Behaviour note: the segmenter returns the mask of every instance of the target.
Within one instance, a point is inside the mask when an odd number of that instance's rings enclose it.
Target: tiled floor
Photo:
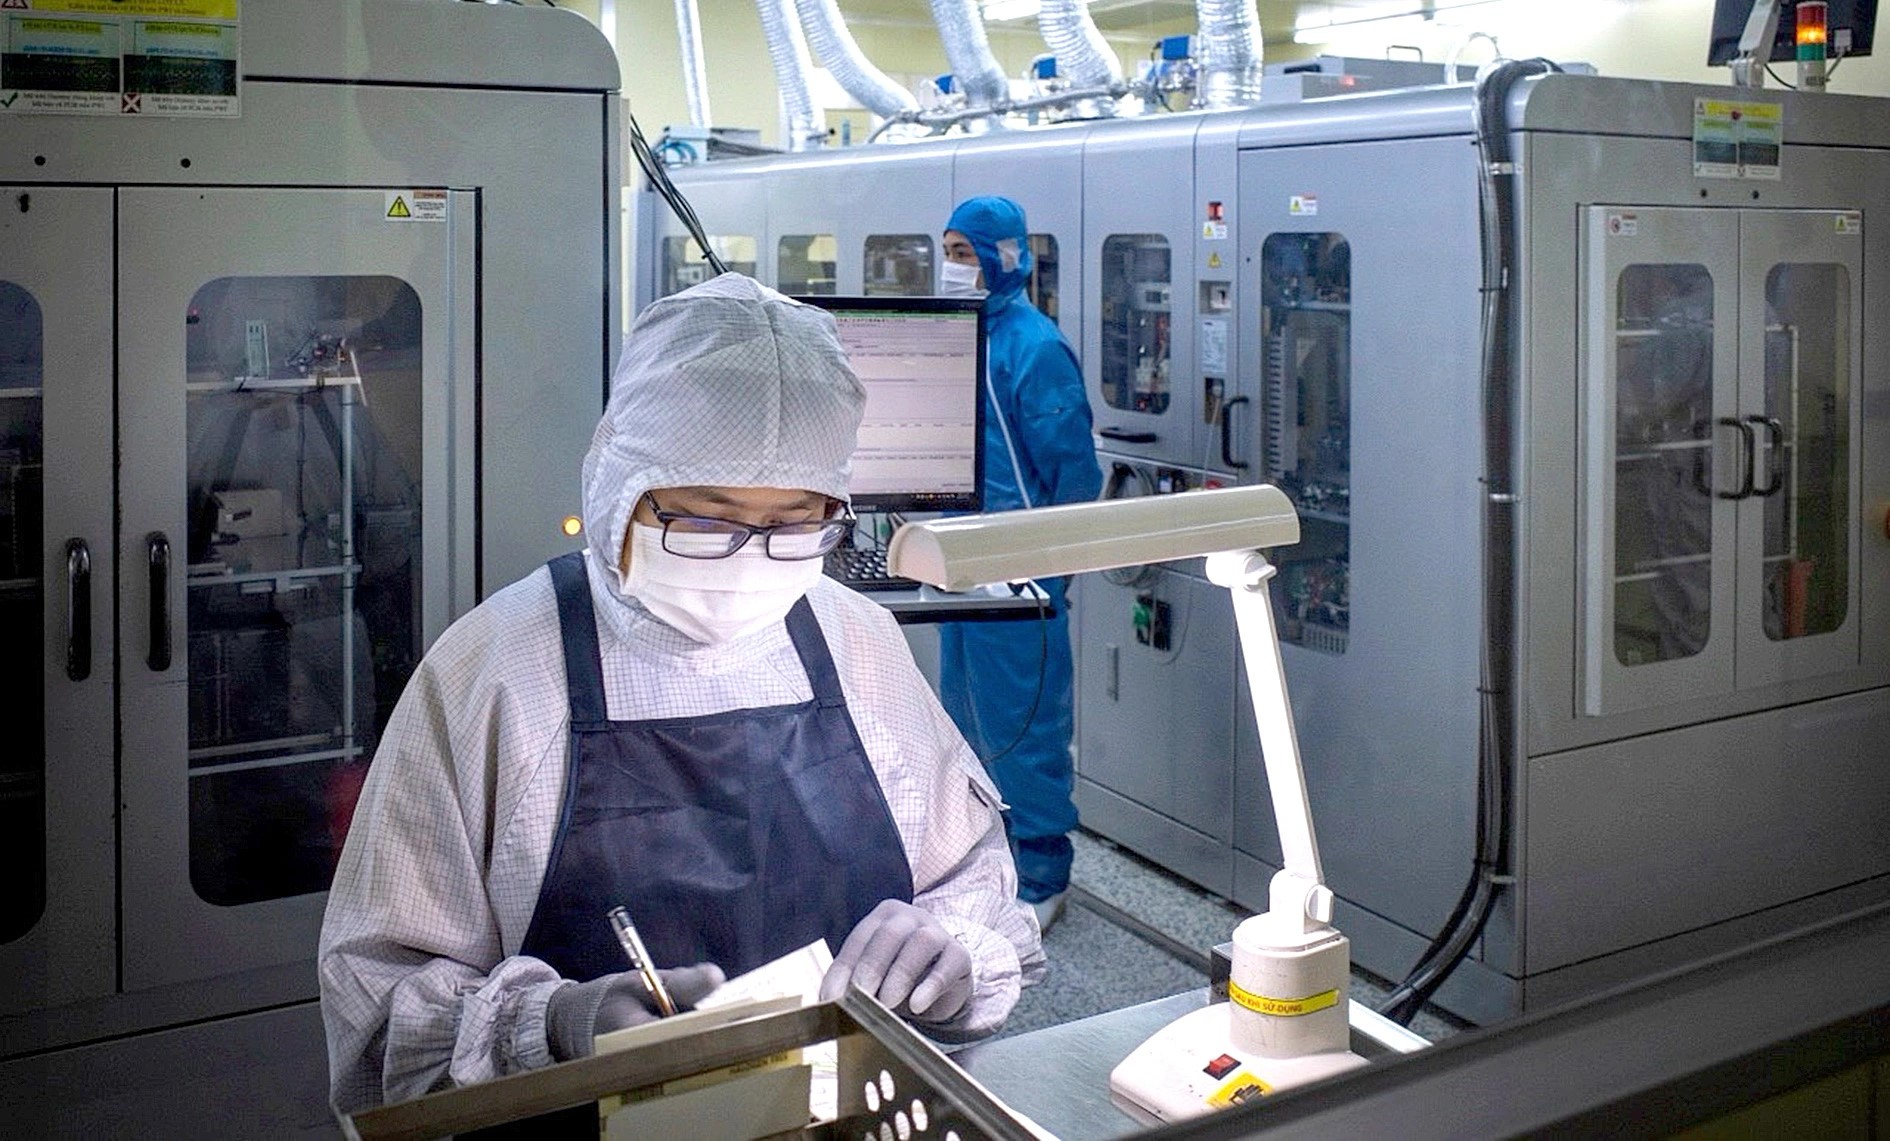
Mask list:
[[[1210,948],[1231,938],[1232,929],[1250,913],[1179,878],[1097,836],[1080,831],[1072,837],[1076,847],[1072,905],[1044,939],[1049,968],[1045,981],[1025,991],[1002,1034],[1009,1036],[1206,986],[1205,964]],[[1427,1009],[1412,1022],[1412,1030],[1434,1041],[1460,1031],[1462,1025]],[[1354,970],[1351,998],[1375,1007],[1389,988],[1383,982]],[[1111,915],[1146,927],[1141,934],[1110,919]]]

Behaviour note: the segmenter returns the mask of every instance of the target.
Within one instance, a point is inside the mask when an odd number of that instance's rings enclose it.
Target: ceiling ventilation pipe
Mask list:
[[[809,78],[814,67],[794,7],[794,0],[757,0],[757,5],[777,84],[783,101],[787,122],[787,149],[791,151],[807,150],[824,140],[825,132],[815,124]]]
[[[1217,110],[1257,104],[1260,100],[1263,53],[1256,0],[1195,0],[1201,40],[1197,106]]]
[[[847,28],[835,0],[795,0],[808,45],[814,54],[845,91],[875,115],[886,119],[917,110],[917,100],[868,61]]]
[[[956,81],[966,92],[969,105],[974,108],[1008,104],[1009,82],[991,53],[980,9],[977,0],[930,0],[931,10]]]
[[[1046,45],[1057,60],[1059,71],[1068,77],[1074,86],[1083,87],[1109,86],[1122,78],[1119,61],[1090,17],[1086,0],[1043,0],[1038,16],[1040,33]]]
[[[690,123],[698,127],[710,127],[712,123],[700,27],[700,18],[696,0],[675,0],[676,24],[681,52],[683,80]]]

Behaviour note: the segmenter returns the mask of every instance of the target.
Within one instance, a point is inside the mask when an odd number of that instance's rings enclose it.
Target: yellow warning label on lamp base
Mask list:
[[[1260,995],[1242,988],[1230,979],[1228,985],[1230,999],[1242,1007],[1263,1014],[1281,1017],[1296,1017],[1306,1015],[1332,1007],[1338,1002],[1338,991],[1334,989],[1295,999],[1284,999]]]

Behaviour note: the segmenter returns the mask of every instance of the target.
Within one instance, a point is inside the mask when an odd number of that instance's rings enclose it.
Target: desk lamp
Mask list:
[[[1143,1120],[1178,1121],[1363,1065],[1365,1060],[1351,1052],[1348,1016],[1349,941],[1331,925],[1333,897],[1323,880],[1266,583],[1275,571],[1260,549],[1299,541],[1299,520],[1288,498],[1273,486],[1255,485],[947,518],[903,526],[891,540],[887,561],[893,572],[952,591],[993,583],[1205,556],[1207,577],[1230,592],[1283,853],[1283,867],[1270,882],[1269,909],[1236,927],[1228,1001],[1191,1012],[1150,1037],[1111,1072],[1111,1091],[1118,1103]]]

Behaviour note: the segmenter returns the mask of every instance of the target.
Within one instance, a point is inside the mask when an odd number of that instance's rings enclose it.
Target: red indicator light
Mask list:
[[[1827,43],[1827,4],[1821,0],[1802,0],[1796,10],[1796,44],[1801,45],[1823,45]]]

